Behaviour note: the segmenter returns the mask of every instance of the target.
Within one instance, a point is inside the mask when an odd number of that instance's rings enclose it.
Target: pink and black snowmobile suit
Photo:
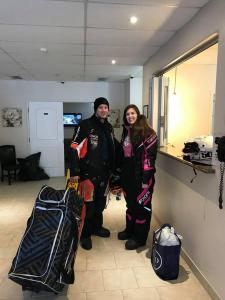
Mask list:
[[[127,207],[126,214],[126,231],[128,235],[138,243],[138,245],[145,245],[149,231],[152,212],[151,200],[152,200],[153,189],[155,181],[154,177],[155,171],[155,161],[157,153],[157,137],[155,134],[145,137],[144,140],[134,147],[131,143],[130,140],[129,128],[125,127],[122,140],[123,152],[123,156],[121,174],[121,180]]]

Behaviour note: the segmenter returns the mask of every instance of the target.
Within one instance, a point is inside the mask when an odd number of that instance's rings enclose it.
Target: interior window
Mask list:
[[[162,75],[161,94],[161,129],[160,136],[162,145],[170,144],[181,149],[183,146],[185,141],[201,136],[208,136],[213,135],[215,93],[216,85],[217,55],[218,53],[218,44],[213,45],[195,56],[171,69]]]

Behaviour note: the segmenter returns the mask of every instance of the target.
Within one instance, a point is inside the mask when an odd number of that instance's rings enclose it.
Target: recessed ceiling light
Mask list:
[[[136,16],[131,16],[130,19],[130,23],[132,24],[136,24],[138,20]]]
[[[114,58],[111,62],[112,64],[116,64],[116,60]]]
[[[40,51],[43,53],[47,53],[48,49],[47,51],[47,48],[42,47],[41,49],[40,47]]]

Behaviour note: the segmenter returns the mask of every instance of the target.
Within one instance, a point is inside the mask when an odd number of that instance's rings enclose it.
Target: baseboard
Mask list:
[[[194,274],[201,284],[205,289],[213,300],[222,300],[218,295],[216,292],[205,277],[194,263],[191,258],[187,255],[186,251],[182,248],[181,250],[181,254],[182,258],[183,258],[190,268],[191,270]]]
[[[182,247],[181,250],[181,255],[190,268],[191,270],[210,296],[213,300],[222,300],[218,295],[216,292],[205,277],[198,268],[193,261]],[[163,224],[153,212],[153,216],[159,227]]]

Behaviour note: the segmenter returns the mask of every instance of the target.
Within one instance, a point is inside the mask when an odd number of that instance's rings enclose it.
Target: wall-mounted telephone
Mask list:
[[[215,142],[218,146],[217,152],[218,160],[221,162],[225,162],[225,136],[221,137],[216,137]]]
[[[218,146],[217,151],[218,160],[220,161],[220,171],[221,175],[219,187],[219,208],[222,209],[223,207],[223,185],[223,180],[225,168],[225,136],[221,136],[223,137],[217,137],[215,138],[215,142]]]

